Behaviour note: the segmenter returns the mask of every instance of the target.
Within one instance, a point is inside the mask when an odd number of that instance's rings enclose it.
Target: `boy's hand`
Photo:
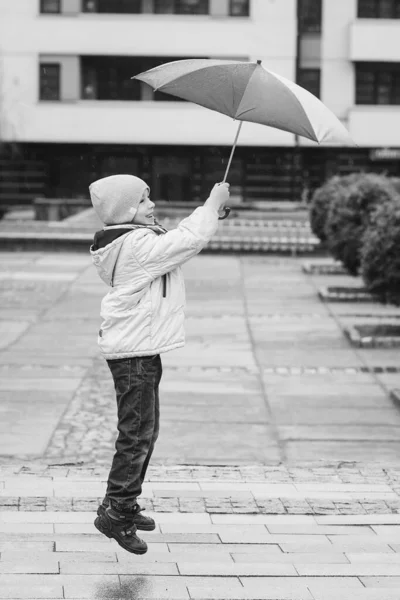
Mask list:
[[[228,201],[230,196],[229,189],[229,183],[216,183],[211,191],[210,195],[205,204],[210,205],[218,212],[223,208]]]

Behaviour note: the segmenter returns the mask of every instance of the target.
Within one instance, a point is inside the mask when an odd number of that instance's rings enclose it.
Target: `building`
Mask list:
[[[323,147],[285,132],[245,122],[228,179],[238,201],[294,200],[332,174],[362,169],[400,174],[400,0],[0,0],[0,130],[1,152],[0,199],[17,205],[36,195],[74,198],[87,197],[87,185],[100,176],[121,172],[136,173],[151,183],[153,198],[188,202],[203,199],[213,183],[223,177],[237,124],[222,115],[153,91],[145,84],[130,79],[133,75],[167,61],[195,57],[261,60],[269,69],[297,82],[316,94],[346,124],[358,148]]]

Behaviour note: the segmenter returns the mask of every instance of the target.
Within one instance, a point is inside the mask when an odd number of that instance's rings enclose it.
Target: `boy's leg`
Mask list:
[[[160,423],[160,415],[159,392],[159,385],[161,380],[162,374],[162,365],[160,355],[159,357],[159,366],[157,376],[155,382],[155,387],[154,391],[155,397],[155,422],[153,435],[149,449],[145,461],[144,461],[140,477],[141,483],[143,484],[147,470],[152,454],[154,450],[155,444],[159,435]]]
[[[114,380],[117,399],[119,434],[115,444],[116,452],[114,456],[108,480],[106,497],[111,506],[118,511],[132,511],[136,504],[136,499],[141,493],[141,476],[144,464],[152,444],[156,422],[156,396],[155,392],[156,384],[160,377],[160,366],[159,355],[151,357],[138,357],[111,361],[107,361]]]

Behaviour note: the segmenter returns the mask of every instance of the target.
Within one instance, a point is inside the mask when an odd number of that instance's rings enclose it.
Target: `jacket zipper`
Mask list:
[[[166,280],[167,276],[165,273],[163,276],[163,298],[166,298]]]

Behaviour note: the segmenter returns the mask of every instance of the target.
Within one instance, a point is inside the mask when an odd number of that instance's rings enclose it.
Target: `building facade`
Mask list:
[[[168,61],[189,58],[214,58],[262,61],[266,67],[306,87],[332,109],[349,130],[358,147],[321,146],[277,129],[244,123],[229,178],[236,201],[295,200],[331,175],[361,169],[400,174],[400,0],[12,0],[0,0],[0,199],[9,198],[16,206],[27,196],[86,197],[89,183],[100,176],[123,172],[136,173],[151,184],[153,199],[189,202],[203,199],[213,183],[223,176],[238,124],[225,116],[152,90],[145,84],[131,79],[135,74]]]

